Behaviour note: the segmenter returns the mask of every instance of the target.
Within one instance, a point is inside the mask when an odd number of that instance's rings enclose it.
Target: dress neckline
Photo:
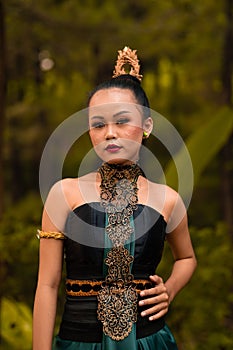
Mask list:
[[[101,206],[101,202],[99,201],[95,201],[91,202],[87,202],[75,207],[70,211],[72,212],[76,214],[77,214],[79,210],[80,210],[86,206],[91,206],[95,209],[93,206],[98,205],[100,207],[100,211],[104,212],[103,211],[103,208]],[[139,203],[137,203],[137,206],[143,208],[147,208],[152,211],[157,215],[162,218],[166,225],[167,225],[167,223],[163,215],[159,211],[152,207],[145,204]],[[138,210],[137,208],[136,211]]]

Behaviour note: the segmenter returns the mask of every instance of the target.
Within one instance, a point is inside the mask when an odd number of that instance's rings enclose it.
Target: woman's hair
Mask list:
[[[150,107],[148,99],[145,92],[141,86],[140,81],[135,77],[129,74],[125,74],[111,79],[98,85],[90,92],[88,100],[88,106],[89,106],[91,98],[93,97],[96,92],[101,90],[113,88],[126,89],[131,91],[135,97],[138,104],[147,108],[143,108],[143,115],[145,119],[149,117],[150,117]]]

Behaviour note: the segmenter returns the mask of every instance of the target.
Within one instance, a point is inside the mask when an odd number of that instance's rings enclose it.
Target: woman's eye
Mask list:
[[[92,124],[91,127],[92,128],[101,128],[105,126],[106,125],[102,122],[96,122]]]
[[[118,120],[117,123],[118,124],[125,124],[129,122],[129,119],[127,118],[122,118]]]

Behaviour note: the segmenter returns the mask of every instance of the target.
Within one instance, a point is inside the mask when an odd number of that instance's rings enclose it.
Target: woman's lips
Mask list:
[[[122,147],[119,146],[114,144],[110,144],[104,149],[107,151],[111,153],[114,153],[119,151]]]

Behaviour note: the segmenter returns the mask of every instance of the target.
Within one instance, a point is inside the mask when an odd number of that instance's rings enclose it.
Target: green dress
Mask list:
[[[177,346],[174,338],[170,330],[166,324],[161,330],[152,335],[142,338],[136,340],[137,345],[136,349],[139,350],[177,350]],[[61,339],[57,336],[54,341],[53,350],[65,349],[68,350],[101,350],[105,349],[114,350],[118,350],[118,345],[122,349],[129,350],[133,350],[129,344],[128,346],[126,341],[125,343],[125,347],[122,347],[122,344],[114,343],[116,344],[108,348],[104,347],[103,343],[95,343],[77,342],[66,340]]]

